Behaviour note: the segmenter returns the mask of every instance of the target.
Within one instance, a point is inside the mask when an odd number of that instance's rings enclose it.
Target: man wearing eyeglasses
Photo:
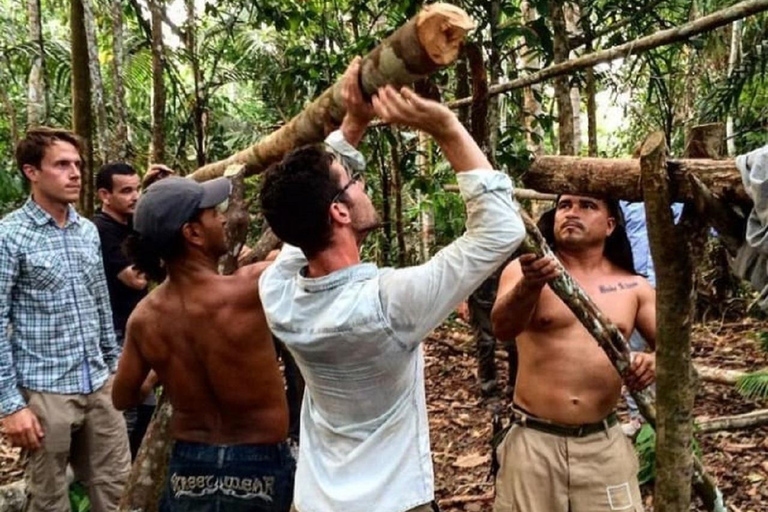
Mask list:
[[[359,60],[355,60],[344,77],[342,94],[347,108],[341,127],[325,141],[332,151],[318,145],[297,149],[267,171],[260,195],[263,211],[274,232],[287,243],[275,263],[262,274],[259,287],[269,326],[293,354],[307,384],[301,418],[301,439],[293,506],[300,512],[396,512],[433,510],[434,487],[424,386],[424,362],[420,342],[433,329],[513,252],[525,235],[517,207],[511,198],[512,186],[508,176],[493,170],[480,149],[449,109],[405,89],[381,88],[373,99],[373,108],[363,101],[358,85]],[[423,265],[402,269],[382,268],[361,261],[360,247],[369,232],[379,226],[379,218],[360,178],[364,162],[356,148],[374,112],[384,121],[430,133],[455,170],[468,213],[466,233]]]
[[[137,267],[155,281],[164,281],[139,303],[128,320],[126,338],[111,397],[118,410],[133,407],[142,401],[150,369],[155,371],[172,406],[171,435],[175,440],[160,511],[220,510],[229,512],[262,511],[287,512],[291,506],[295,463],[286,441],[288,430],[288,411],[283,381],[258,294],[258,278],[266,264],[255,264],[241,268],[232,276],[218,275],[218,260],[227,250],[224,213],[231,186],[226,177],[199,184],[185,178],[169,177],[153,184],[139,199],[134,218],[134,234],[129,240],[129,254]]]

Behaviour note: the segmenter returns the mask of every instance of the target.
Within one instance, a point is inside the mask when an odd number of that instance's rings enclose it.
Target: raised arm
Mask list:
[[[499,284],[496,301],[491,312],[491,319],[496,337],[503,341],[509,341],[514,339],[525,330],[537,306],[541,292],[545,284],[559,275],[555,261],[548,257],[538,258],[532,254],[525,254],[509,264],[502,274]]]
[[[376,112],[383,120],[419,129],[433,136],[456,172],[462,198],[465,202],[467,211],[466,232],[423,265],[404,269],[382,271],[380,279],[382,305],[396,335],[406,347],[413,348],[427,334],[444,320],[448,314],[507,259],[523,239],[525,232],[516,204],[512,198],[512,185],[508,176],[492,169],[486,157],[452,112],[441,104],[421,98],[407,88],[399,92],[390,87],[381,88],[373,101]]]

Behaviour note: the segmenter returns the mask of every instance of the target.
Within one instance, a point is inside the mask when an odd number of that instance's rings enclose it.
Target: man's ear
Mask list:
[[[351,223],[351,218],[348,206],[342,202],[338,201],[333,203],[332,203],[329,209],[329,213],[332,220],[340,224],[347,224]]]
[[[36,175],[37,168],[29,164],[24,164],[22,168],[22,170],[24,174],[30,182],[36,182],[37,174]]]
[[[100,200],[102,204],[107,204],[108,200],[111,195],[111,193],[107,190],[103,188],[99,188],[97,192],[99,199]]]
[[[617,224],[616,219],[613,217],[608,217],[607,221],[608,227],[607,232],[607,236],[611,236],[611,235],[615,229]]]
[[[198,246],[203,246],[203,233],[200,224],[196,222],[192,221],[184,224],[182,228],[182,235],[186,241],[193,245]]]

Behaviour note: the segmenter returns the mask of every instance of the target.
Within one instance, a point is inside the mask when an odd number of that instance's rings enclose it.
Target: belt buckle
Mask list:
[[[585,425],[583,424],[579,426],[576,432],[576,437],[580,437],[579,438],[584,436],[585,429]]]

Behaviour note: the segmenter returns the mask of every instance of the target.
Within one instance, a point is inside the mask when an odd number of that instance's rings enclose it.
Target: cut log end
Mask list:
[[[435,64],[446,65],[452,63],[457,57],[467,32],[475,28],[475,23],[464,10],[454,5],[443,3],[437,3],[426,6],[419,14],[416,23],[418,38],[424,49]]]
[[[639,157],[647,157],[664,148],[666,142],[664,133],[660,131],[652,133],[646,138],[641,147],[639,153]]]

